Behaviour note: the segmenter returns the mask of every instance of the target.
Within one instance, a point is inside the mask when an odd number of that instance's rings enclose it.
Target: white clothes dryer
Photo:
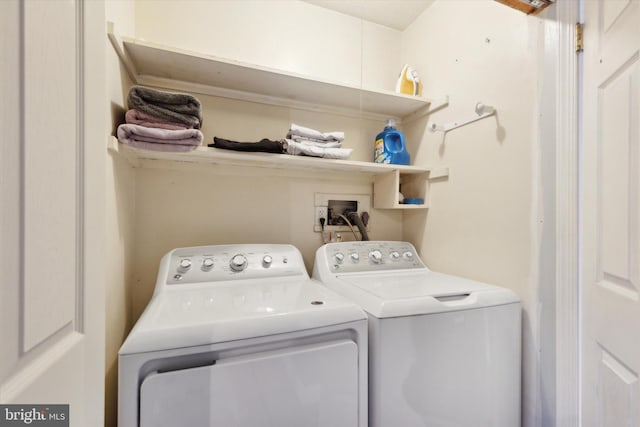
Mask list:
[[[458,277],[432,272],[423,264],[412,245],[406,242],[369,241],[326,244],[317,251],[313,275],[327,286],[360,305],[369,315],[369,422],[371,427],[490,427],[518,427],[521,422],[521,309],[518,297],[509,290]]]
[[[170,251],[161,261],[153,297],[119,351],[119,427],[231,427],[367,426],[367,317],[359,307],[309,278],[299,251],[291,245],[245,244],[181,248]]]

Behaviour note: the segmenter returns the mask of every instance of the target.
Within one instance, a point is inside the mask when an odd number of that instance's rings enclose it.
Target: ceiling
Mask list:
[[[308,3],[376,23],[398,30],[402,31],[408,27],[434,0],[303,0]]]

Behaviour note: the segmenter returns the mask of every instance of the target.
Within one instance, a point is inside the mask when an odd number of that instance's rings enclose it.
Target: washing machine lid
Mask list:
[[[288,278],[238,281],[209,284],[205,283],[196,288],[181,288],[155,295],[121,347],[119,354],[128,354],[196,346],[278,334],[333,325],[366,319],[366,314],[356,305],[312,279]]]
[[[425,268],[417,271],[393,271],[339,275],[331,287],[355,302],[371,315],[380,318],[406,316],[472,309],[519,302],[518,296],[510,290],[459,277],[433,272]]]

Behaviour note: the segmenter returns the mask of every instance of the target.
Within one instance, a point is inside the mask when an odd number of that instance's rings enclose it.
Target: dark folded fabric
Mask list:
[[[228,140],[216,137],[214,137],[214,143],[207,145],[211,147],[238,151],[251,152],[283,153],[286,152],[282,142],[270,140],[265,138],[257,142],[240,142]]]
[[[143,112],[168,121],[182,123],[192,128],[199,129],[202,123],[202,110],[200,101],[192,95],[181,93],[164,92],[146,87],[136,85],[130,89],[127,102],[130,109],[136,109]]]

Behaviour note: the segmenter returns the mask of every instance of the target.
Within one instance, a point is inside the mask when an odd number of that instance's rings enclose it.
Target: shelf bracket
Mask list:
[[[401,118],[401,123],[404,124],[412,122],[422,117],[429,115],[438,110],[448,105],[449,101],[448,95],[441,98],[433,99],[430,104],[415,111]]]
[[[496,112],[495,108],[478,102],[475,107],[475,115],[466,118],[442,125],[439,125],[435,123],[428,123],[428,129],[432,132],[443,132],[445,133],[449,131],[460,127],[479,120],[490,116],[494,115]]]
[[[108,37],[117,55],[120,59],[129,77],[134,84],[139,82],[137,78],[138,74],[135,66],[133,62],[126,52],[124,45],[121,38],[116,34],[114,29],[115,27],[113,22],[108,21],[107,24],[108,33]]]
[[[438,167],[440,168],[435,168],[431,169],[428,178],[429,181],[439,180],[441,179],[448,178],[450,174],[450,172],[449,167]]]

